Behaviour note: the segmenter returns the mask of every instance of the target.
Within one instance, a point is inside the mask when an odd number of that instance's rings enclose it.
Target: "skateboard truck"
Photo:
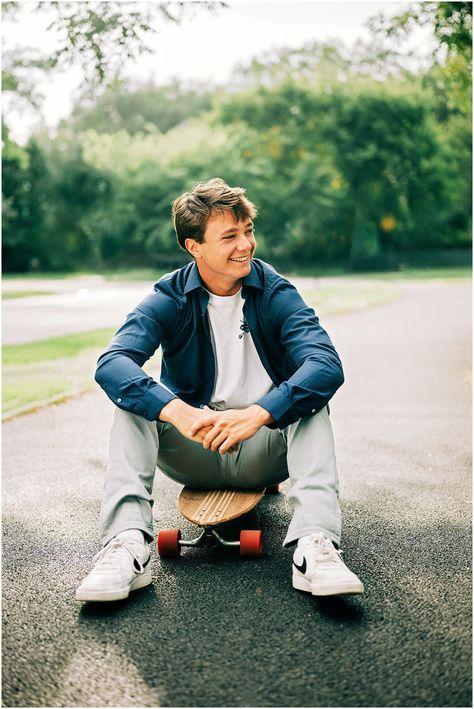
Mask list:
[[[240,541],[230,541],[226,540],[218,534],[214,527],[206,526],[203,529],[200,535],[194,539],[190,540],[179,540],[179,544],[181,547],[188,546],[200,546],[213,547],[217,545],[232,547],[240,547]]]
[[[261,530],[241,530],[239,541],[229,541],[223,538],[216,530],[216,526],[238,518],[253,509],[260,501],[266,493],[279,493],[279,484],[271,487],[254,490],[237,490],[233,489],[211,490],[201,490],[185,486],[181,492],[178,501],[178,506],[183,516],[202,530],[195,539],[187,540],[181,539],[181,532],[179,528],[162,530],[157,534],[158,552],[161,557],[180,557],[182,547],[205,547],[209,548],[219,546],[239,548],[240,556],[246,558],[258,558],[263,554],[262,534]]]
[[[232,547],[239,548],[241,557],[246,558],[256,558],[261,556],[263,552],[262,535],[261,530],[241,530],[239,541],[229,541],[223,538],[216,530],[214,526],[205,526],[196,538],[189,540],[181,539],[181,531],[178,529],[161,530],[158,534],[158,552],[161,557],[170,558],[175,558],[180,556],[182,547],[205,547],[209,548],[217,546]]]

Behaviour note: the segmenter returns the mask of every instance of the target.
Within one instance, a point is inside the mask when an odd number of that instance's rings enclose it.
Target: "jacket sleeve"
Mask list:
[[[277,284],[270,295],[268,305],[268,320],[272,325],[272,335],[281,345],[294,372],[288,379],[262,397],[257,403],[271,413],[278,428],[282,429],[304,416],[312,415],[323,409],[344,381],[344,376],[341,361],[327,333],[321,326],[313,309],[308,307],[294,286],[283,280]]]
[[[95,379],[115,405],[152,421],[158,418],[162,408],[176,396],[147,374],[142,368],[143,364],[156,352],[170,324],[173,314],[173,307],[165,298],[164,294],[154,293],[146,298],[127,316],[126,320],[114,336],[107,350],[98,360]]]

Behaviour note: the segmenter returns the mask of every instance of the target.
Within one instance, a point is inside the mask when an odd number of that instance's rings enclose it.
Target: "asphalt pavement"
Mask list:
[[[97,521],[107,456],[107,438],[114,407],[101,391],[9,421],[3,426],[3,706],[256,707],[361,707],[466,707],[471,705],[471,382],[470,378],[471,296],[469,283],[406,283],[397,302],[323,320],[345,364],[346,382],[331,404],[340,478],[345,560],[366,583],[364,596],[321,600],[291,589],[291,551],[280,547],[292,512],[285,494],[265,498],[243,524],[263,528],[266,555],[260,560],[240,560],[233,550],[186,549],[178,560],[162,560],[153,551],[153,584],[116,604],[77,604],[73,594],[98,548]],[[186,534],[193,529],[177,512],[176,499],[180,486],[157,473],[155,488],[155,527],[180,526]],[[238,534],[239,522],[231,524],[230,534]]]
[[[103,328],[118,328],[123,322],[127,313],[152,291],[154,283],[147,281],[128,281],[110,282],[100,275],[84,275],[62,279],[50,279],[38,278],[34,280],[19,278],[5,282],[3,287],[6,292],[43,292],[43,295],[30,295],[25,297],[6,299],[2,301],[2,344],[7,345],[18,344],[41,340],[62,335]],[[333,285],[340,280],[333,278],[291,277],[292,282],[302,291],[311,289],[326,283]],[[343,284],[347,284],[347,279],[341,279]],[[351,278],[351,283],[357,283],[356,279]]]

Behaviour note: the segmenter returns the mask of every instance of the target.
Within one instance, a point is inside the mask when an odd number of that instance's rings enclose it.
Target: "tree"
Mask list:
[[[94,130],[100,133],[113,133],[124,130],[130,135],[155,129],[165,132],[187,118],[195,117],[210,109],[212,104],[211,94],[209,90],[199,91],[195,88],[185,87],[176,81],[163,87],[158,87],[151,82],[134,88],[125,82],[117,82],[107,87],[93,102],[86,96],[74,106],[71,117],[62,122],[62,126],[67,126],[78,132]]]
[[[23,148],[10,141],[7,128],[3,126],[2,208],[2,239],[3,267],[5,271],[26,271],[39,266],[47,250],[45,239],[45,230],[48,202],[50,195],[50,177],[43,154],[36,141],[31,140],[27,147]]]
[[[415,91],[388,85],[315,91],[289,83],[274,88],[249,91],[228,100],[221,108],[223,121],[241,121],[261,134],[262,148],[274,157],[267,199],[275,202],[274,209],[261,214],[271,221],[264,226],[271,234],[284,234],[286,254],[308,258],[329,254],[331,258],[350,255],[352,268],[376,266],[383,254],[389,251],[443,243],[447,231],[446,218],[451,206],[459,203],[459,196],[446,189],[445,168],[449,155],[443,153],[426,98]],[[451,232],[450,238],[453,242],[458,236]]]
[[[432,51],[432,66],[425,76],[425,85],[431,89],[442,106],[440,110],[440,118],[446,118],[453,113],[459,112],[471,118],[472,64],[472,2],[420,2],[412,5],[405,12],[388,18],[381,14],[371,19],[370,26],[375,36],[383,36],[393,38],[399,42],[408,36],[416,26],[430,26],[436,42]]]
[[[38,2],[34,3],[8,2],[1,3],[3,18],[21,22],[22,12],[33,12],[51,18],[47,31],[51,33],[52,43],[57,40],[57,46],[49,56],[41,56],[37,51],[29,49],[6,51],[3,56],[3,90],[38,107],[39,101],[32,79],[35,72],[42,73],[71,66],[81,66],[84,78],[84,85],[91,91],[99,86],[110,84],[118,79],[124,63],[152,50],[148,40],[156,37],[160,24],[167,22],[179,23],[184,19],[202,10],[214,12],[227,5],[223,2],[132,2],[128,1],[92,2],[83,0],[79,2]]]
[[[349,47],[340,41],[323,42],[311,41],[298,48],[281,47],[269,50],[236,68],[236,84],[242,89],[256,87],[275,87],[283,83],[292,83],[317,89],[331,88],[349,83],[360,85],[389,78],[415,79],[412,57],[410,57],[410,67],[406,60],[406,56],[393,47],[389,48],[375,38],[369,42],[359,40]]]

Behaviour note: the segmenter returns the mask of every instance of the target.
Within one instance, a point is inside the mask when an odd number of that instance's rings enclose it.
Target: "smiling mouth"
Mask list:
[[[250,256],[245,256],[247,257],[234,258],[230,258],[229,260],[240,263],[244,263],[250,259]]]

